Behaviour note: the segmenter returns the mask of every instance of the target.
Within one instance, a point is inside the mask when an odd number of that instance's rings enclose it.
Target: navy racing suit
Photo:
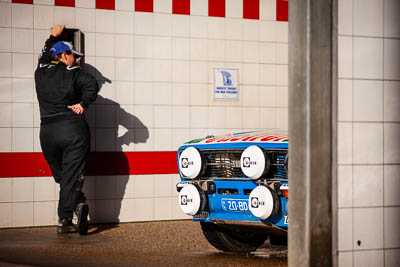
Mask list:
[[[45,158],[50,167],[56,182],[60,184],[60,191],[58,207],[58,215],[60,219],[71,219],[78,203],[85,200],[82,190],[81,192],[90,149],[90,131],[86,121],[84,115],[75,114],[68,106],[80,103],[83,108],[87,109],[89,105],[95,101],[99,89],[96,79],[88,73],[82,71],[79,65],[68,66],[61,62],[51,62],[50,49],[59,39],[51,35],[47,40],[38,61],[38,65],[35,72],[35,79],[36,91],[40,109],[41,124],[40,135],[41,148]]]

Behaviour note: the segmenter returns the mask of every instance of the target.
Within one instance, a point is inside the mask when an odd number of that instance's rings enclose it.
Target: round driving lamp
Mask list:
[[[261,148],[255,145],[252,145],[245,149],[241,155],[240,163],[241,169],[244,174],[251,179],[255,180],[263,176],[263,174],[267,173],[270,167],[270,159]]]
[[[179,193],[179,195],[178,199],[179,203],[178,203],[180,208],[185,214],[193,216],[199,213],[204,209],[206,202],[206,197],[205,193],[201,190],[199,186],[195,184],[188,184],[183,187]]]
[[[199,177],[202,172],[203,169],[204,171],[204,166],[205,162],[202,157],[199,151],[199,150],[194,147],[188,147],[181,152],[179,156],[179,171],[183,178],[187,178],[192,179]]]
[[[254,216],[261,219],[266,219],[270,218],[274,216],[278,213],[280,205],[279,198],[275,192],[269,187],[265,185],[260,185],[252,190],[249,196],[249,209]]]

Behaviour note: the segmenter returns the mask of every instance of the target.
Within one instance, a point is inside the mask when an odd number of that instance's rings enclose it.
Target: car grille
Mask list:
[[[203,150],[201,152],[205,159],[206,163],[206,169],[202,177],[211,178],[240,178],[249,179],[243,173],[240,167],[240,158],[243,150],[227,150],[223,151],[219,150],[218,151],[210,150]],[[270,170],[265,174],[264,178],[277,179],[286,179],[287,177],[286,171],[284,166],[287,150],[268,150],[267,155],[270,159],[271,165]]]
[[[241,151],[239,152],[210,152],[204,153],[206,160],[206,165],[207,167],[204,176],[209,177],[220,178],[222,177],[231,178],[235,177],[236,178],[244,177],[240,167],[240,161]]]

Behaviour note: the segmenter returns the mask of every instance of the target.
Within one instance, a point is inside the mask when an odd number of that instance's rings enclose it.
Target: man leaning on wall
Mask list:
[[[41,120],[40,137],[41,147],[45,158],[52,171],[55,181],[60,184],[58,208],[58,220],[57,234],[63,234],[74,232],[74,227],[82,235],[86,235],[88,231],[88,213],[89,209],[86,203],[82,188],[90,150],[90,131],[84,116],[85,111],[91,103],[95,102],[98,92],[98,85],[94,77],[82,71],[75,61],[76,57],[84,55],[74,50],[71,43],[60,41],[60,36],[64,29],[63,25],[56,25],[51,28],[51,35],[47,40],[40,56],[35,74],[35,82],[40,111]],[[72,222],[74,211],[77,216],[77,222],[75,226]]]

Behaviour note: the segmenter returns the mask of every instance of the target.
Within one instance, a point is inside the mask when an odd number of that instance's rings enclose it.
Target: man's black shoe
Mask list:
[[[77,220],[77,229],[80,235],[87,235],[88,231],[88,218],[89,208],[87,204],[85,203],[78,203],[76,210]]]
[[[74,231],[74,227],[71,219],[65,219],[63,220],[59,219],[57,229],[57,233],[60,234],[66,234]]]

